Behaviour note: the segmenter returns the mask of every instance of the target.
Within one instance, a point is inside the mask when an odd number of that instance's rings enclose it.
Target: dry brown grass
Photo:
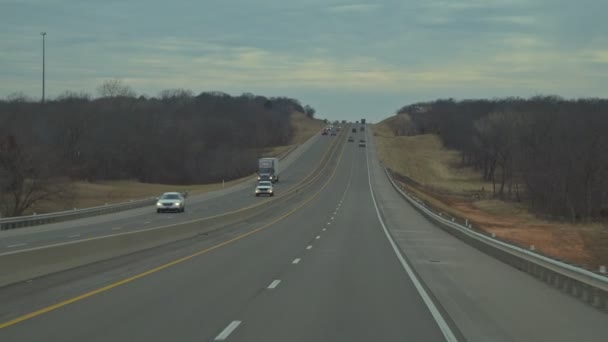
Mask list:
[[[40,213],[90,207],[125,202],[132,200],[158,196],[164,192],[173,191],[186,191],[190,194],[197,194],[222,189],[222,183],[186,185],[149,184],[125,180],[123,181],[110,181],[93,183],[77,182],[72,183],[74,196],[73,200],[67,201],[48,201],[37,205],[32,211]],[[295,130],[291,145],[272,147],[264,150],[264,154],[270,156],[279,156],[297,144],[301,144],[315,134],[324,126],[321,120],[307,118],[305,114],[296,112],[292,114],[292,124]],[[231,186],[250,179],[253,175],[223,183],[225,187]]]
[[[457,151],[444,149],[438,136],[430,134],[411,136],[395,136],[388,126],[387,122],[383,121],[374,126],[375,138],[377,143],[379,156],[386,166],[395,171],[414,180],[423,185],[444,192],[460,194],[480,191],[482,188],[491,189],[491,183],[483,181],[477,172],[467,167],[458,167],[460,155]]]
[[[316,119],[310,119],[303,113],[298,112],[294,112],[291,117],[292,125],[294,129],[294,136],[292,140],[291,144],[300,144],[306,141],[315,134],[319,132],[325,125],[322,120]]]
[[[477,200],[472,194],[484,187],[487,193],[491,191],[491,183],[482,181],[480,174],[469,168],[458,167],[459,157],[457,152],[445,149],[436,135],[422,135],[407,137],[395,136],[389,126],[386,120],[374,126],[379,157],[387,167],[400,174],[408,177],[418,184],[399,184],[436,209],[456,217],[469,219],[477,228],[495,234],[500,238],[525,247],[532,245],[538,250],[548,255],[593,269],[608,264],[608,228],[606,224],[597,223],[589,224],[572,224],[542,220],[536,217],[523,204],[492,199]]]

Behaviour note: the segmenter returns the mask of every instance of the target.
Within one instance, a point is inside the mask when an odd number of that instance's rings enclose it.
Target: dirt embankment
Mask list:
[[[468,219],[476,228],[491,233],[502,239],[527,248],[533,245],[539,251],[547,255],[594,270],[598,269],[599,265],[608,265],[608,225],[604,223],[578,224],[543,220],[535,216],[521,203],[501,201],[491,197],[492,183],[483,181],[481,175],[471,168],[460,167],[460,157],[459,152],[445,149],[438,136],[429,134],[409,136],[398,136],[392,121],[400,120],[401,124],[409,119],[405,115],[401,118],[391,118],[375,125],[374,133],[380,158],[386,166],[398,175],[400,185],[412,192],[432,206],[455,217]]]

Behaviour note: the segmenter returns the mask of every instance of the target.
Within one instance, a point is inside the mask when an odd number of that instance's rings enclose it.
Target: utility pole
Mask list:
[[[45,101],[45,40],[46,32],[41,32],[42,38],[42,48],[43,46],[42,53],[42,79],[42,103],[46,102]]]

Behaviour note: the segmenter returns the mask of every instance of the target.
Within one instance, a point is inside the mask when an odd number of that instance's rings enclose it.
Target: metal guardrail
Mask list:
[[[79,209],[43,214],[38,214],[27,216],[12,217],[0,219],[0,230],[6,230],[26,227],[71,220],[105,214],[128,210],[152,205],[156,202],[157,198],[147,198],[144,199],[122,203],[94,207],[83,209]]]
[[[153,205],[158,200],[155,198],[146,198],[123,203],[114,204],[95,207],[42,214],[4,218],[0,218],[0,230],[7,230],[34,226],[65,221],[95,216],[114,213]],[[278,159],[284,159],[300,145],[294,145],[282,154]]]
[[[388,169],[384,168],[385,173],[395,189],[422,214],[439,224],[441,228],[483,252],[492,256],[537,278],[542,281],[575,297],[603,311],[608,313],[608,277],[602,274],[597,273],[541,255],[533,250],[529,250],[500,240],[494,236],[473,230],[473,226],[466,221],[464,225],[456,222],[455,218],[446,218],[443,213],[437,213],[432,210],[421,200],[403,190],[397,185]]]

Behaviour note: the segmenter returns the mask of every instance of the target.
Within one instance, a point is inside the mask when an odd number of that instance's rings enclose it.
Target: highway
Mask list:
[[[374,152],[372,134],[356,133],[356,139],[366,136],[369,143],[367,149],[345,141],[347,133],[340,136],[317,138],[285,171],[280,189],[285,190],[315,170],[315,175],[297,192],[241,220],[227,223],[221,229],[99,262],[0,288],[0,341],[425,341],[568,341],[576,339],[587,341],[604,341],[608,331],[606,315],[532,278],[477,251],[436,227],[411,208],[389,185]],[[250,205],[256,201],[248,187],[228,191],[189,207],[190,216],[197,217]],[[141,229],[140,219],[165,216],[136,210],[120,219],[94,218],[95,224],[68,228],[43,229],[38,234],[48,236],[73,229],[91,229],[90,234],[124,224],[126,229]],[[314,167],[328,155],[322,169]],[[46,238],[35,243],[50,243]],[[33,233],[14,237],[37,236]]]
[[[114,215],[105,215],[65,222],[4,231],[0,231],[0,255],[29,249],[70,242],[76,242],[84,239],[100,237],[114,234],[137,231],[210,217],[258,203],[266,199],[253,197],[254,184],[253,179],[237,186],[188,198],[186,212],[157,214],[154,207],[149,207],[118,213]],[[275,185],[278,193],[296,185],[316,167],[326,150],[331,140],[313,137],[309,142],[289,155],[280,164],[283,170],[280,182]]]

